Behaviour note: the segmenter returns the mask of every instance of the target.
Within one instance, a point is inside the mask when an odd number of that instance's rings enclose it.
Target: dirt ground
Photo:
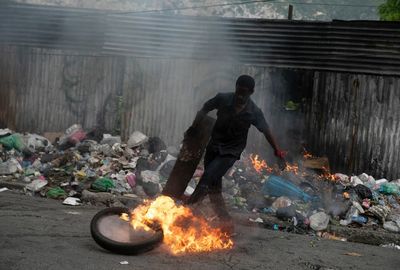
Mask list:
[[[233,249],[228,251],[200,254],[189,254],[182,256],[171,256],[163,245],[150,252],[135,256],[127,256],[112,254],[98,246],[91,238],[89,227],[90,221],[94,214],[102,208],[87,206],[64,206],[58,201],[31,197],[11,191],[0,192],[0,269],[109,269],[206,269],[326,269],[399,269],[400,261],[400,251],[369,245],[320,239],[312,236],[291,234],[254,227],[236,225],[237,233],[234,237],[235,245]],[[362,256],[350,256],[345,253],[359,253]],[[120,261],[128,261],[129,265],[121,265]]]

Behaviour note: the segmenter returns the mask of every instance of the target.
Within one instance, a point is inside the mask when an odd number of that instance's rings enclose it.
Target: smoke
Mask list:
[[[43,95],[43,103],[49,105],[41,110],[49,110],[42,122],[50,123],[44,129],[35,132],[62,131],[72,124],[79,123],[86,129],[103,124],[105,130],[112,133],[120,131],[125,140],[133,131],[138,130],[150,136],[159,136],[169,145],[179,145],[185,131],[190,125],[202,104],[220,92],[234,92],[236,78],[242,74],[248,74],[256,78],[256,89],[252,99],[262,109],[281,148],[293,152],[299,147],[304,126],[301,112],[285,112],[284,105],[288,100],[301,101],[301,92],[310,86],[299,87],[300,79],[304,73],[272,69],[265,66],[257,66],[245,57],[248,53],[261,49],[252,42],[256,37],[243,38],[242,31],[257,32],[262,25],[251,24],[246,20],[230,20],[213,17],[186,17],[153,13],[106,12],[97,14],[69,11],[61,15],[49,11],[45,17],[43,11],[32,17],[24,28],[31,30],[28,36],[50,48],[31,52],[31,54],[40,53],[33,64],[27,53],[20,56],[27,59],[28,65],[41,66],[45,72],[51,72],[52,84],[26,82],[34,93],[52,92],[53,96]],[[257,153],[271,162],[275,162],[271,149],[262,135],[252,127],[248,140],[248,151]],[[29,2],[74,7],[118,9],[115,1],[84,1],[33,1]],[[131,6],[125,6],[130,11],[149,9],[170,8],[170,6],[156,6],[155,2],[133,1]],[[183,10],[181,13],[195,15],[213,15],[212,9]],[[229,7],[232,12],[247,12],[233,7]],[[180,2],[176,8],[189,5],[185,2]],[[229,8],[222,7],[220,15]],[[262,50],[268,49],[266,44],[262,44]],[[50,121],[53,119],[63,119],[63,121]]]

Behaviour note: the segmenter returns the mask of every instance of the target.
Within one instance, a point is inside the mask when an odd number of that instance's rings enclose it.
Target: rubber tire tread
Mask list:
[[[101,234],[98,227],[98,223],[101,218],[105,216],[112,215],[119,215],[123,213],[129,213],[130,209],[123,207],[112,207],[101,210],[97,213],[92,219],[90,227],[91,229],[91,234],[96,243],[105,249],[115,253],[127,255],[134,255],[149,251],[154,248],[162,242],[163,238],[163,232],[161,229],[156,231],[155,232],[154,236],[142,241],[134,243],[128,243],[118,242],[108,238]]]

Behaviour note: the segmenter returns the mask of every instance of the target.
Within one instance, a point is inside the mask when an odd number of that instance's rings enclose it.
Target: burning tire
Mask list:
[[[163,233],[161,228],[154,228],[149,232],[137,231],[132,228],[129,223],[119,218],[121,214],[130,212],[128,208],[120,207],[110,207],[112,208],[107,208],[100,211],[94,216],[91,222],[91,234],[96,243],[105,249],[115,253],[130,255],[142,253],[152,249],[162,242],[163,238]]]

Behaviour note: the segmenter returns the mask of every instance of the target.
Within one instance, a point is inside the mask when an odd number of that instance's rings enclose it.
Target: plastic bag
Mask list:
[[[47,190],[46,196],[50,198],[57,199],[62,197],[66,197],[67,195],[67,194],[62,188],[58,187],[57,188],[53,188],[48,191]]]
[[[91,187],[96,190],[99,191],[106,192],[110,190],[111,188],[115,188],[115,186],[113,180],[109,178],[103,177],[101,178],[99,178],[92,183]]]
[[[310,222],[310,226],[312,230],[318,231],[325,230],[329,224],[330,218],[328,215],[323,212],[319,212],[315,214],[314,214],[309,218]]]
[[[17,149],[15,150],[21,151],[23,150],[25,146],[21,137],[20,134],[13,134],[8,136],[2,137],[0,139],[0,144],[2,144],[6,150]]]
[[[384,194],[387,194],[400,195],[400,191],[399,186],[395,185],[397,184],[389,183],[385,183],[381,185],[379,191],[380,192]]]
[[[296,185],[283,178],[271,174],[265,182],[262,189],[264,195],[269,196],[275,197],[286,196],[290,198],[301,199],[306,202],[310,201],[317,200],[317,197],[313,197],[306,193]]]
[[[361,199],[362,200],[368,198],[368,199],[372,199],[372,191],[367,187],[362,184],[359,184],[355,186],[354,189],[357,194]]]

